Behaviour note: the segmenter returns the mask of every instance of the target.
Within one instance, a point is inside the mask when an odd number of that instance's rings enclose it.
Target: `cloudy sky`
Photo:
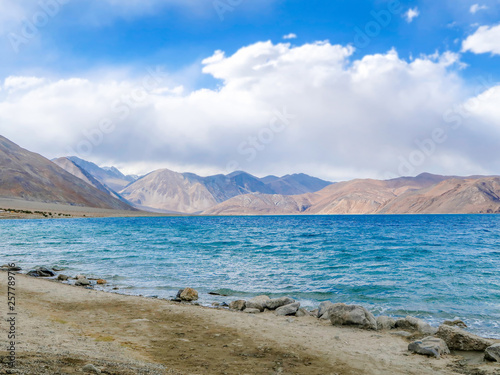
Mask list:
[[[334,181],[362,177],[385,178],[429,172],[452,175],[500,174],[500,1],[434,0],[389,1],[315,0],[78,0],[3,0],[0,4],[0,134],[29,149],[50,158],[72,154],[102,165],[114,165],[129,173],[143,174],[159,167],[204,174],[227,173],[240,168],[259,176],[303,172]]]

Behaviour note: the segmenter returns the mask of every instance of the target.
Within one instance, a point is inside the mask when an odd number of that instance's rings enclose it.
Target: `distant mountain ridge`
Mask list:
[[[423,214],[482,213],[500,213],[500,177],[487,177],[475,176],[469,177],[441,176],[425,173],[415,177],[404,177],[396,179],[383,181],[366,179],[343,182],[328,186],[318,192],[292,196],[257,194],[250,194],[234,197],[203,212],[208,215],[251,215],[274,214]]]
[[[190,173],[179,173],[166,169],[156,170],[138,179],[133,176],[125,176],[115,167],[100,167],[95,164],[76,157],[58,158],[52,162],[37,154],[27,151],[0,135],[0,198],[4,198],[46,203],[66,204],[77,206],[125,210],[133,210],[132,206],[154,212],[162,212],[211,215],[295,215],[299,214],[320,215],[343,214],[442,214],[475,213],[500,213],[500,176],[443,176],[424,173],[415,177],[402,177],[390,180],[359,179],[336,183],[332,183],[303,174],[259,178],[242,171],[205,177]]]
[[[331,183],[305,175],[298,175],[298,180],[294,184],[294,176],[287,176],[283,185],[284,189],[276,190],[271,186],[260,179],[245,172],[237,171],[227,175],[219,175],[204,177],[191,173],[178,173],[165,169],[161,169],[150,173],[131,184],[119,192],[122,196],[137,207],[144,209],[150,208],[167,212],[198,213],[236,196],[251,193],[273,194],[277,191],[300,191],[307,190],[309,184],[313,187],[319,185],[326,186]],[[276,189],[282,186],[277,184]]]
[[[82,159],[75,156],[70,156],[66,158],[81,168],[85,170],[89,173],[96,179],[107,186],[114,191],[117,192],[136,180],[135,176],[126,176],[122,173],[115,167],[104,167],[102,168],[91,162]]]
[[[53,159],[52,162],[73,175],[81,179],[94,187],[99,190],[111,196],[128,204],[128,202],[117,193],[104,183],[100,181],[90,172],[83,167],[76,163],[70,158],[61,158]]]
[[[42,156],[24,149],[4,137],[0,136],[0,197],[7,198],[21,199],[29,201],[48,203],[65,204],[107,209],[134,210],[129,204],[114,198],[81,179],[66,171]]]

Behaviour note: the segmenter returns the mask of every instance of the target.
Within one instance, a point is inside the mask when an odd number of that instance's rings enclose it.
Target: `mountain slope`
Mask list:
[[[206,215],[242,214],[361,214],[452,213],[500,213],[500,178],[496,177],[448,177],[425,174],[412,178],[405,178],[385,181],[373,180],[356,180],[330,185],[318,192],[292,196],[272,195],[246,195],[233,198],[205,211]]]
[[[133,183],[120,192],[122,196],[137,207],[148,208],[169,212],[196,213],[207,209],[217,203],[214,197],[205,186],[194,178],[166,169],[162,169],[153,172],[147,175]]]
[[[257,192],[272,194],[272,190],[257,178],[245,172],[235,172],[227,176],[219,175],[203,177],[190,173],[179,173],[165,169],[155,171],[132,183],[120,192],[123,197],[136,206],[145,209],[151,209],[172,212],[198,213],[226,200],[239,195]]]
[[[107,186],[102,183],[95,178],[87,171],[66,157],[54,159],[51,161],[56,164],[63,169],[93,186],[97,189],[105,193],[110,195],[115,198],[120,200],[125,201],[121,196]]]
[[[500,213],[500,178],[494,177],[483,177],[485,178],[462,179],[452,178],[441,182],[428,188],[413,192],[408,192],[396,198],[380,211],[383,213],[438,213],[442,214],[451,213]]]
[[[316,192],[333,183],[331,182],[325,181],[318,178],[312,177],[302,173],[300,174],[287,175],[280,178],[273,176],[264,177],[261,181],[268,185],[275,194],[288,195],[295,195]]]
[[[126,176],[122,174],[119,170],[113,167],[106,167],[102,168],[93,163],[79,158],[74,156],[71,156],[66,158],[79,167],[87,172],[93,177],[97,180],[104,185],[108,187],[115,192],[118,192],[124,188],[129,184],[137,180],[132,176]]]
[[[18,198],[30,201],[67,204],[99,208],[129,210],[134,209],[129,205],[120,201],[97,189],[69,173],[52,162],[37,154],[27,151],[0,135],[0,197],[9,198]]]
[[[261,179],[239,170],[228,175],[219,175],[204,177],[191,173],[178,173],[165,169],[159,171],[155,171],[144,177],[132,183],[120,192],[121,195],[136,206],[145,209],[161,210],[171,212],[178,212],[195,213],[206,210],[229,199],[242,195],[255,193],[268,194],[275,194],[279,191],[286,195],[293,192],[303,192],[316,191],[331,183],[302,174],[284,176],[280,178],[272,176]]]

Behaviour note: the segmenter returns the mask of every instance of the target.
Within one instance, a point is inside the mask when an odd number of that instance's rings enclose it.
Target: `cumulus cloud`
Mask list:
[[[495,26],[482,26],[477,29],[476,32],[469,36],[463,41],[462,48],[464,52],[468,51],[472,52],[476,54],[489,53],[493,54],[500,55],[500,24]]]
[[[288,39],[296,39],[297,37],[297,35],[293,33],[289,33],[289,34],[283,36],[283,39],[287,40]]]
[[[405,14],[404,12],[404,16],[407,22],[410,23],[417,17],[420,15],[420,11],[419,11],[418,7],[414,7],[416,8],[410,8]]]
[[[116,164],[131,172],[143,173],[161,166],[183,171],[210,173],[242,169],[258,175],[303,172],[334,180],[358,177],[384,177],[388,174],[414,174],[424,171],[454,174],[492,172],[499,166],[500,155],[484,155],[484,144],[498,144],[500,138],[497,88],[492,87],[472,97],[457,73],[460,68],[458,56],[452,53],[421,56],[410,61],[401,58],[395,50],[353,59],[353,47],[321,42],[292,46],[287,43],[274,44],[268,41],[245,46],[230,56],[219,50],[203,61],[202,71],[220,81],[218,88],[187,91],[160,70],[154,69],[144,73],[144,79],[114,81],[83,78],[52,80],[46,78],[10,77],[2,84],[0,94],[0,133],[28,148],[52,158],[72,153],[102,164]],[[446,134],[446,141],[435,143],[430,151],[428,140],[440,132]],[[415,162],[416,151],[425,157]],[[400,166],[411,163],[412,170]]]
[[[473,15],[474,14],[481,10],[485,10],[489,8],[486,5],[474,4],[470,7],[470,11]]]

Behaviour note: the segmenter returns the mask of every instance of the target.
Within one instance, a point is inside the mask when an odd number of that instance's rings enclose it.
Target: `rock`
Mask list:
[[[75,276],[76,281],[77,280],[82,279],[87,279],[87,277],[85,275],[79,274]]]
[[[220,307],[220,303],[216,302],[214,302],[210,305],[213,307]]]
[[[318,315],[319,309],[313,309],[315,310],[311,310],[310,312],[312,316],[318,317]]]
[[[101,374],[101,371],[95,367],[95,366],[91,364],[86,364],[82,369],[83,372],[97,374]]]
[[[439,359],[441,355],[451,353],[447,345],[444,340],[432,336],[428,336],[421,340],[414,341],[408,345],[408,350],[422,355],[433,356]]]
[[[269,309],[270,310],[274,310],[280,307],[294,303],[295,303],[295,300],[291,298],[287,297],[280,297],[282,298],[271,299],[267,301],[265,307]]]
[[[98,279],[96,282],[97,284],[102,285],[107,284],[107,281],[103,279]]]
[[[87,286],[91,285],[90,281],[86,279],[79,279],[75,282],[75,286]]]
[[[331,306],[328,310],[330,320],[333,325],[355,325],[366,329],[370,329],[377,330],[377,323],[375,317],[368,311],[364,307],[357,305],[347,305],[342,303],[338,303]]]
[[[51,277],[55,276],[55,273],[49,269],[45,267],[37,267],[36,269],[32,270],[27,273],[28,276],[37,277]]]
[[[485,359],[488,360],[493,361],[500,362],[500,343],[498,343],[486,348],[485,353]]]
[[[266,306],[267,301],[271,300],[270,299],[269,297],[265,295],[261,295],[253,298],[247,301],[246,302],[246,308],[258,309],[262,312],[263,312]]]
[[[279,307],[280,308],[276,309],[275,314],[279,316],[285,316],[292,315],[296,314],[296,313],[300,307],[300,302],[296,302],[294,303]]]
[[[398,318],[395,323],[395,327],[397,328],[409,330],[414,330],[414,327],[405,319],[407,318]]]
[[[254,308],[246,308],[243,312],[251,314],[256,314],[261,312],[261,310]]]
[[[229,304],[229,308],[232,310],[243,311],[246,307],[246,301],[244,300],[235,300],[237,301],[233,301]]]
[[[420,319],[410,316],[405,317],[407,318],[401,318],[396,321],[395,326],[398,328],[404,329],[412,331],[417,331],[422,334],[429,335],[434,335],[437,331],[437,329],[431,326],[426,322]]]
[[[198,292],[194,289],[190,288],[186,288],[182,290],[179,296],[179,298],[183,301],[194,301],[198,300]]]
[[[313,316],[313,314],[306,309],[304,308],[299,308],[295,315],[296,317]]]
[[[377,326],[377,330],[390,330],[395,328],[396,326],[396,322],[394,319],[387,316],[380,316],[376,318]]]
[[[460,328],[467,328],[467,325],[462,320],[456,319],[457,320],[449,321],[445,321],[444,320],[443,325],[453,326],[456,326]]]
[[[70,278],[68,276],[61,274],[59,275],[58,275],[57,279],[60,281],[66,281]]]
[[[321,302],[318,309],[317,316],[318,318],[328,320],[329,318],[328,309],[334,305],[332,302],[328,301],[323,301],[325,302]]]
[[[493,345],[493,342],[484,338],[478,336],[459,328],[446,325],[441,325],[438,330],[436,336],[444,340],[448,346],[451,350],[474,351],[484,351],[489,347]]]

